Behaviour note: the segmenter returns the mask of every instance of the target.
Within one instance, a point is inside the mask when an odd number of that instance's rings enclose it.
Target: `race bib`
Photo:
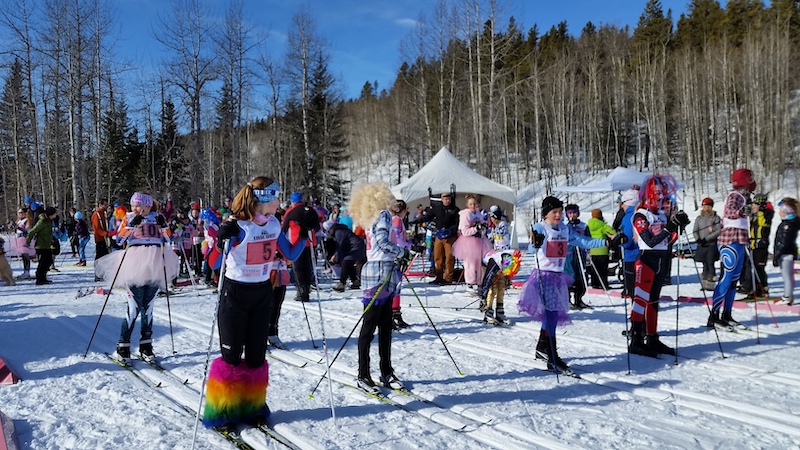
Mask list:
[[[548,258],[563,258],[566,256],[567,246],[567,241],[555,241],[551,240],[546,243],[545,252],[545,256]]]
[[[267,241],[253,242],[248,242],[246,250],[246,265],[256,265],[271,262],[275,256],[275,251],[277,244],[277,240],[265,240]]]
[[[161,229],[157,224],[153,223],[142,223],[135,228],[134,233],[134,238],[161,238]]]

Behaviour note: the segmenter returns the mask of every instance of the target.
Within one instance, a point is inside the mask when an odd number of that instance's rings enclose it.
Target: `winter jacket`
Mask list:
[[[769,237],[771,233],[771,226],[774,215],[774,210],[766,208],[762,208],[757,212],[750,215],[750,243],[751,249],[767,249],[769,244]]]
[[[718,237],[722,228],[721,219],[713,210],[711,215],[701,214],[695,219],[693,231],[693,235],[699,246],[717,246],[717,237]],[[700,240],[704,240],[702,244]]]
[[[80,238],[87,237],[90,235],[87,223],[82,219],[76,220],[74,235]]]
[[[342,264],[342,262],[347,260],[362,261],[366,260],[366,245],[364,240],[353,233],[347,226],[340,224],[336,224],[329,230],[329,235],[332,236],[336,244],[336,260],[337,264]]]
[[[591,237],[594,238],[599,238],[606,239],[609,234],[613,235],[617,233],[615,230],[601,219],[599,218],[593,218],[587,221],[587,228]],[[589,252],[591,256],[601,256],[609,254],[608,246],[603,246],[590,249]]]
[[[633,227],[633,217],[636,211],[636,206],[632,205],[627,208],[621,225],[622,231],[628,238],[625,244],[622,245],[623,253],[625,262],[635,262],[638,257],[639,251],[638,243],[634,237],[635,233]]]
[[[778,227],[774,243],[774,252],[773,265],[777,267],[780,263],[781,256],[786,255],[792,255],[795,259],[797,256],[798,248],[796,240],[800,226],[800,219],[796,215],[789,219],[789,218],[782,220]]]
[[[35,249],[39,250],[49,250],[53,242],[53,228],[52,221],[47,218],[45,214],[42,214],[37,222],[34,226],[28,233],[25,241],[29,244],[34,239],[36,239]]]
[[[459,209],[455,206],[455,202],[451,202],[446,208],[441,201],[434,202],[429,213],[415,219],[412,223],[435,222],[437,227],[434,232],[435,238],[444,239],[456,236],[458,229],[460,217],[459,216]]]
[[[315,242],[312,243],[316,236],[316,232],[320,229],[319,217],[314,209],[308,206],[303,201],[295,204],[287,210],[283,218],[282,230],[289,239],[290,243],[294,245],[302,238],[308,239],[307,246],[314,246]],[[313,230],[313,234],[308,232]]]
[[[97,208],[91,218],[92,225],[94,236],[95,243],[104,241],[105,238],[109,236],[105,209]]]
[[[468,209],[463,209],[458,213],[459,219],[458,228],[462,236],[471,236],[479,238],[483,236],[483,233],[486,229],[486,224],[480,213],[480,211],[473,213]]]

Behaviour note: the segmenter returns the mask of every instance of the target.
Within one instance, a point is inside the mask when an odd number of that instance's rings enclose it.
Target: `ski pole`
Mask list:
[[[126,247],[121,258],[120,263],[110,286],[104,302],[103,306],[99,315],[93,331],[88,344],[86,350],[83,355],[84,359],[87,355],[94,337],[107,304],[119,273],[127,253],[128,248]]]
[[[581,277],[584,282],[584,286],[589,286],[587,273],[586,266],[583,262],[581,255],[580,249],[575,248],[576,255],[578,259],[580,268],[582,273]],[[610,305],[612,305],[613,301],[610,296],[608,289],[606,285],[606,281],[602,280],[598,271],[594,264],[590,265],[594,269],[596,277],[601,281],[601,285]]]
[[[319,285],[318,268],[318,262],[316,252],[314,252],[314,267],[315,265],[314,275],[317,286],[316,293],[317,291],[317,303],[319,312],[322,336],[323,351],[326,362],[326,371],[329,383],[329,398],[334,426],[336,426],[336,416],[334,402],[332,392],[332,380],[330,374],[330,365],[327,341],[325,332],[323,312],[322,310]]]
[[[481,300],[483,299],[479,298],[478,298],[465,305],[462,307],[458,307],[454,308],[454,310],[459,311],[465,309],[469,307],[475,303],[480,301]]]
[[[708,298],[706,293],[707,292],[701,281],[701,291],[703,294],[705,304],[710,315],[712,313]],[[713,327],[722,358],[725,359],[727,358],[724,353],[719,336],[716,326]],[[692,258],[696,272],[698,278],[702,280],[695,256],[696,252],[693,251]],[[684,228],[684,235],[686,240],[688,241],[688,234]]]
[[[307,325],[312,343],[312,348],[317,349],[318,347],[315,342],[310,324],[310,322],[306,308],[305,303],[306,303],[301,296],[301,302],[304,313],[304,315]],[[297,280],[297,273],[296,266],[297,265],[293,264],[293,269],[295,272],[295,277]],[[319,287],[318,285],[314,288],[319,292]],[[315,276],[315,283],[319,282],[318,281]],[[316,267],[314,267],[314,272],[316,272]],[[313,260],[311,264],[314,264]]]
[[[223,258],[221,263],[218,287],[219,294],[212,321],[211,329],[204,368],[203,376],[203,380],[201,385],[200,394],[192,438],[192,450],[196,447],[195,446],[200,418],[202,405],[205,393],[205,386],[207,382],[208,376],[209,365],[214,334],[220,307],[220,302],[223,292],[223,288],[226,264],[226,260],[232,246],[231,240],[229,238],[223,253],[220,257]]]
[[[446,345],[440,333],[436,327],[434,323],[427,310],[422,303],[421,299],[417,293],[413,285],[407,275],[403,273],[403,277],[405,278],[407,282],[409,287],[416,298],[431,325],[438,337],[451,361],[453,362],[459,374],[463,376],[465,374],[458,366],[455,360]]]
[[[678,257],[676,275],[676,316],[675,339],[675,353],[674,358],[673,365],[678,365],[678,357],[679,321],[680,299],[680,287],[681,283],[680,278],[680,261],[682,253],[683,246],[679,239],[677,243],[678,253]]]
[[[750,257],[751,265],[753,273],[753,280],[754,290],[753,294],[755,299],[757,299],[755,290],[756,288],[756,283],[764,290],[765,283],[761,281],[761,280],[757,273],[756,269],[755,262],[752,256],[752,253],[748,247],[745,247]],[[776,319],[773,312],[769,301],[766,301],[769,310],[771,314],[774,325],[777,329],[778,325]],[[757,300],[756,303],[756,319],[757,317]],[[768,297],[764,293],[764,298],[768,300]]]
[[[390,270],[383,282],[376,291],[369,302],[365,307],[358,320],[354,326],[328,366],[329,369],[336,360],[362,320],[369,309],[371,308],[380,292],[383,290],[391,277],[392,271]],[[323,380],[328,376],[328,371],[325,372],[310,393],[308,397],[313,398],[314,394]]]
[[[169,286],[167,278],[166,262],[165,251],[165,245],[162,241],[162,261],[164,276],[166,299],[167,306],[168,312],[168,318],[172,350],[173,355],[177,353],[175,350],[174,342],[173,329],[171,317],[171,312],[169,296]]]
[[[627,355],[627,361],[628,375],[632,374],[631,373],[630,350],[630,341],[629,318],[627,306],[627,298],[623,297],[624,308],[625,324],[626,345]],[[628,291],[629,284],[628,283],[628,273],[625,267],[625,251],[623,245],[620,245],[620,248],[622,256],[623,278],[624,290]],[[632,292],[627,292],[627,297],[632,300],[634,293]]]
[[[191,274],[192,270],[188,262],[188,257],[184,247],[181,242],[180,246],[183,256],[184,261],[184,265],[189,275],[189,279],[194,291],[196,294],[196,296],[200,296],[200,292],[195,281],[194,277],[195,276]],[[193,251],[194,253],[194,248]]]

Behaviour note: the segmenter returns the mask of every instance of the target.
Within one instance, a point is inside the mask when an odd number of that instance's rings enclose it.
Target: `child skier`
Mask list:
[[[549,369],[559,373],[571,373],[569,368],[558,356],[555,334],[557,323],[569,323],[569,299],[568,286],[573,283],[573,278],[563,272],[566,261],[567,245],[573,245],[583,248],[592,248],[606,245],[606,239],[592,239],[575,233],[562,221],[563,209],[563,202],[551,195],[542,200],[542,220],[533,226],[533,246],[535,250],[536,266],[524,284],[518,302],[519,310],[542,322],[542,326],[536,349],[536,358],[546,359]]]
[[[721,276],[714,290],[712,299],[713,305],[707,324],[707,328],[713,328],[716,324],[727,328],[742,325],[731,317],[731,312],[736,292],[736,284],[741,274],[745,257],[745,246],[749,244],[749,227],[748,218],[744,210],[745,206],[748,202],[747,197],[757,188],[750,169],[743,168],[735,170],[731,175],[731,182],[733,190],[727,196],[723,212],[723,227],[717,239],[717,243],[720,247]]]
[[[270,413],[266,403],[266,391],[268,383],[268,365],[265,360],[268,316],[274,293],[270,279],[277,250],[290,260],[296,259],[306,246],[306,239],[302,238],[292,247],[274,215],[278,206],[280,189],[277,183],[268,177],[259,176],[241,188],[231,204],[231,219],[220,226],[217,245],[222,246],[229,238],[233,242],[225,257],[225,270],[222,275],[218,315],[221,356],[211,363],[206,393],[207,397],[203,420],[204,426],[226,428],[241,423],[262,424]]]
[[[513,251],[509,249],[491,250],[484,256],[482,262],[487,267],[479,291],[479,295],[482,300],[481,307],[484,312],[484,323],[496,325],[502,322],[509,323],[504,311],[504,295],[508,280],[514,277],[520,268],[521,251],[517,250]]]
[[[778,227],[774,243],[774,248],[773,267],[780,267],[784,288],[782,301],[789,305],[793,305],[794,301],[793,292],[795,284],[794,271],[794,261],[797,257],[798,248],[796,241],[800,224],[800,220],[797,215],[798,207],[798,202],[795,198],[786,197],[781,200],[778,205],[779,209],[779,214],[782,220]]]
[[[383,183],[376,183],[362,186],[355,191],[350,205],[352,214],[356,223],[367,227],[367,261],[362,270],[363,301],[364,307],[363,322],[358,342],[359,363],[357,385],[366,391],[377,394],[379,389],[371,377],[369,350],[377,327],[380,361],[380,384],[393,389],[402,389],[403,385],[395,375],[391,362],[391,348],[393,321],[392,308],[392,300],[399,291],[402,273],[411,259],[411,251],[402,248],[392,241],[392,216],[404,214],[406,207],[404,202],[396,200],[387,186]]]
[[[117,358],[124,361],[131,357],[130,341],[137,316],[141,314],[139,354],[142,359],[151,361],[155,359],[152,342],[153,302],[160,288],[166,290],[165,279],[171,279],[176,275],[178,268],[178,258],[171,252],[165,250],[164,245],[170,235],[165,218],[154,211],[154,203],[151,195],[135,191],[130,200],[132,211],[124,216],[117,229],[117,235],[121,243],[126,246],[126,250],[113,252],[96,261],[95,266],[96,275],[109,283],[127,288],[127,315],[122,323],[120,336],[115,353]]]
[[[688,216],[681,210],[673,217],[669,217],[674,209],[677,184],[673,176],[663,174],[648,176],[640,192],[640,205],[632,219],[634,236],[639,245],[639,256],[634,265],[635,275],[634,293],[630,316],[632,324],[630,336],[629,351],[643,356],[656,357],[660,354],[674,355],[676,350],[660,342],[657,332],[659,302],[661,289],[670,275],[668,262],[671,258],[670,244],[677,240],[679,230],[683,230],[689,222]]]
[[[82,212],[76,212],[74,216],[76,224],[75,225],[75,237],[78,242],[78,247],[79,261],[75,266],[86,266],[86,258],[85,249],[90,237],[88,225],[84,219]]]

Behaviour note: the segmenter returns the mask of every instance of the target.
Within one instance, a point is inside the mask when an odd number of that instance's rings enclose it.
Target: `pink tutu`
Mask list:
[[[554,311],[558,312],[557,324],[566,324],[571,323],[569,316],[569,286],[575,281],[572,277],[562,272],[542,271],[534,269],[524,284],[519,297],[518,306],[520,312],[527,314],[539,321],[544,321],[545,311]]]
[[[479,264],[485,254],[492,250],[491,245],[488,240],[482,237],[470,236],[465,236],[461,235],[454,243],[452,247],[452,252],[453,256],[461,260],[469,260],[478,261]]]
[[[115,251],[95,261],[95,276],[102,278],[109,286],[113,281],[115,286],[125,287],[130,286],[158,285],[162,290],[166,289],[165,280],[173,280],[178,276],[179,258],[171,251],[162,251],[162,246],[132,246],[123,251]],[[164,269],[166,261],[166,278]],[[113,280],[116,274],[116,281]]]
[[[26,237],[20,236],[9,242],[8,253],[19,256],[25,255],[32,256],[36,256],[35,243],[35,239],[31,242],[28,248],[25,247],[26,241]]]

